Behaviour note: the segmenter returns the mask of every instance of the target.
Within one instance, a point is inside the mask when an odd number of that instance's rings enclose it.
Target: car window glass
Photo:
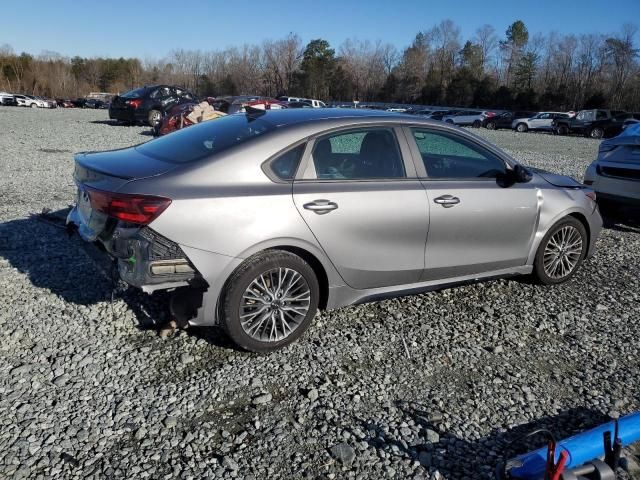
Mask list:
[[[546,113],[539,115],[539,119],[547,119],[551,118],[551,114],[547,113]]]
[[[292,180],[295,175],[297,169],[306,144],[302,144],[280,155],[270,163],[270,167],[274,174],[279,178],[283,180]]]
[[[579,120],[583,121],[587,121],[594,120],[594,112],[592,111],[582,111],[577,114],[576,118]]]
[[[338,133],[318,139],[315,143],[312,155],[317,178],[335,180],[353,180],[383,178],[398,178],[405,177],[405,171],[399,148],[393,131],[389,129],[376,128]]]
[[[147,142],[135,147],[139,152],[162,161],[173,163],[187,163],[208,157],[232,147],[249,141],[275,129],[275,125],[258,118],[252,118],[246,115],[230,115],[213,121],[200,123],[188,128],[179,130],[171,134]]]
[[[412,129],[413,135],[423,160],[427,175],[432,178],[495,178],[499,175],[505,173],[505,166],[503,161],[491,152],[459,136],[447,133],[416,129]]]
[[[607,116],[606,112],[602,111],[597,111],[596,119],[598,120],[602,119],[606,119],[607,117]]]

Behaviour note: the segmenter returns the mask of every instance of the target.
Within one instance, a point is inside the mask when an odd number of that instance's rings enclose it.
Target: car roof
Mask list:
[[[323,108],[321,109],[289,109],[267,110],[263,113],[258,114],[262,119],[279,127],[289,126],[311,122],[327,120],[372,119],[383,119],[387,120],[394,119],[398,121],[415,122],[415,117],[403,113],[399,113],[376,110],[359,109]]]

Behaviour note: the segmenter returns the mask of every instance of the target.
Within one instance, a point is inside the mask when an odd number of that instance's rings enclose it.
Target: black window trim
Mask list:
[[[461,138],[478,148],[489,152],[499,159],[505,164],[505,168],[509,170],[513,168],[513,163],[500,152],[490,145],[485,145],[477,141],[472,137],[453,131],[453,129],[444,128],[440,126],[432,125],[406,124],[403,130],[411,151],[418,177],[421,181],[448,182],[496,182],[496,178],[488,177],[431,177],[427,174],[418,145],[413,135],[412,129],[420,129],[430,131],[441,134],[447,134]]]
[[[418,173],[415,169],[415,162],[413,162],[413,155],[403,129],[404,124],[375,122],[371,123],[354,124],[346,126],[340,126],[325,130],[311,136],[295,177],[295,182],[314,183],[348,183],[405,182],[418,180]],[[352,131],[370,130],[368,129],[384,129],[391,130],[396,140],[405,172],[405,177],[370,178],[364,179],[332,179],[304,178],[304,175],[311,165],[314,171],[312,153],[315,143],[320,139],[340,133]],[[304,164],[304,168],[299,167]]]

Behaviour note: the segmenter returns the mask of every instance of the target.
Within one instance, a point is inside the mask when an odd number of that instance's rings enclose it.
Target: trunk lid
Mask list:
[[[128,181],[160,175],[176,168],[177,164],[163,161],[143,154],[134,147],[102,152],[83,152],[75,155],[75,177],[77,181],[98,188],[94,183],[101,183],[109,179],[115,179],[117,183],[124,183]],[[119,180],[125,182],[117,182]]]

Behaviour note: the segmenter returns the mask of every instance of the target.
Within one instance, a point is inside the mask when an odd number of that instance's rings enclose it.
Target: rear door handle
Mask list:
[[[303,208],[314,212],[317,214],[324,214],[328,213],[333,210],[337,209],[338,207],[337,203],[331,201],[326,199],[318,199],[311,202],[307,203],[303,205]]]
[[[460,203],[460,199],[454,196],[450,195],[444,195],[434,199],[434,202],[441,205],[445,208],[450,208]]]

